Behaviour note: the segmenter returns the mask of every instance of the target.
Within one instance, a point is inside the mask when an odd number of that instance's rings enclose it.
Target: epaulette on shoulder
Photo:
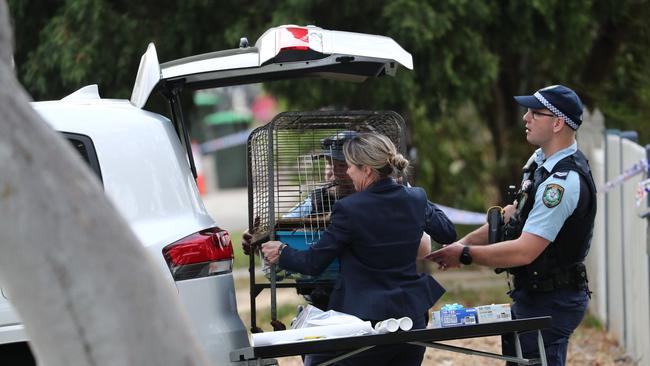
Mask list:
[[[557,172],[553,174],[553,177],[556,178],[564,180],[566,180],[567,176],[568,176],[569,172]]]

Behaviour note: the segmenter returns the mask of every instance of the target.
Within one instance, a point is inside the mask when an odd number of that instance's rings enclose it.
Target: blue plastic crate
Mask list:
[[[280,241],[290,246],[295,249],[301,250],[305,250],[318,241],[323,231],[293,230],[295,231],[275,231],[275,240]],[[330,281],[337,279],[340,271],[340,264],[338,258],[333,260],[327,268],[318,276],[310,276],[287,271],[287,276],[291,275],[296,281],[301,282]]]

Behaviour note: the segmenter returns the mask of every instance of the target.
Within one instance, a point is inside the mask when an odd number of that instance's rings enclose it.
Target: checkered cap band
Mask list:
[[[574,130],[578,129],[579,125],[570,118],[563,113],[549,102],[540,92],[535,92],[534,97],[540,101],[543,105],[555,115],[564,119],[565,122]]]

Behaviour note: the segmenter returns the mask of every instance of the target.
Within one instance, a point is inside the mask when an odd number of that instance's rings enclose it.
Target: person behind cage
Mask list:
[[[401,185],[392,177],[397,173],[403,173],[408,166],[408,160],[398,153],[393,143],[385,135],[361,133],[344,142],[343,151],[348,167],[347,171],[357,192],[339,200],[334,204],[329,225],[318,242],[306,250],[297,250],[278,241],[270,241],[262,244],[262,252],[269,263],[278,263],[281,268],[309,275],[319,275],[335,257],[341,262],[340,273],[329,301],[328,309],[344,312],[375,323],[388,318],[412,317],[415,329],[425,328],[427,321],[427,312],[445,291],[430,275],[416,273],[416,258],[421,248],[421,240],[424,231],[439,243],[452,243],[456,237],[454,226],[444,213],[428,200],[423,189]],[[400,344],[373,348],[335,363],[339,365],[420,365],[424,354],[424,347],[407,344]],[[318,364],[336,355],[307,355],[305,365]]]
[[[469,234],[457,242],[431,254],[428,258],[438,263],[443,269],[472,263],[494,267],[506,268],[513,277],[514,289],[508,293],[513,300],[512,311],[514,319],[542,316],[552,316],[552,328],[542,331],[548,365],[564,365],[570,336],[584,317],[590,296],[584,262],[590,246],[596,211],[596,190],[587,159],[577,147],[575,135],[582,122],[582,103],[574,91],[562,85],[554,85],[540,90],[529,96],[515,96],[516,102],[528,110],[523,117],[525,124],[527,141],[539,147],[526,164],[520,191],[514,205],[505,206],[504,241],[488,246],[488,228],[487,224]],[[530,333],[521,335],[523,355],[527,358],[539,358],[536,335]],[[515,355],[514,340],[503,337],[503,354]]]
[[[351,181],[346,172],[347,167],[342,150],[343,144],[357,133],[353,131],[343,131],[321,140],[321,151],[317,153],[314,157],[318,159],[323,159],[325,164],[323,180],[327,183],[324,186],[314,189],[305,200],[292,209],[287,213],[283,215],[283,218],[297,218],[324,213],[330,212],[333,205],[337,199],[344,197],[354,191]]]

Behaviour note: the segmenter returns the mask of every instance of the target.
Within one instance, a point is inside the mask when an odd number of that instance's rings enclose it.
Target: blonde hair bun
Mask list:
[[[408,167],[410,163],[409,162],[401,153],[397,153],[391,157],[388,161],[391,166],[395,169],[400,172],[404,172]]]
[[[359,166],[368,166],[379,173],[380,177],[390,176],[396,173],[404,174],[409,165],[409,161],[400,153],[399,154],[393,142],[385,135],[373,133],[360,133],[345,143],[343,149],[346,160],[351,164]]]

